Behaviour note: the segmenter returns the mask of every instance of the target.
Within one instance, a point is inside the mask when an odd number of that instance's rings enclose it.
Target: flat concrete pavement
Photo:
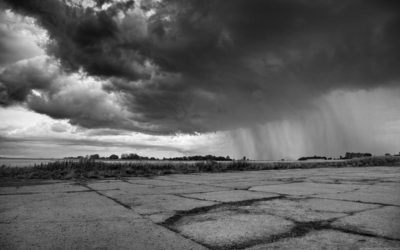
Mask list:
[[[80,181],[50,181],[2,182],[0,189],[0,249],[187,249],[358,249],[373,248],[400,249],[400,167],[364,167],[360,168],[330,168],[253,171],[224,173],[158,176],[153,178],[135,178]]]

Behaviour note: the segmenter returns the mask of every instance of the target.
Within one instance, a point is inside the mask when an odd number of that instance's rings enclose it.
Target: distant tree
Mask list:
[[[363,157],[370,157],[373,155],[369,153],[362,153],[350,152],[346,152],[345,156],[342,158],[345,159],[362,158]]]
[[[109,160],[110,159],[114,160],[119,159],[118,155],[113,154],[109,156]]]
[[[181,161],[232,161],[230,157],[228,156],[224,157],[222,156],[206,155],[204,156],[196,155],[194,156],[173,157],[169,158],[163,157],[162,160]],[[121,155],[121,159],[140,160],[160,160],[160,159],[153,157],[141,156],[137,154],[133,153],[129,153],[131,154],[123,154]]]
[[[137,160],[141,159],[140,158],[140,156],[136,154],[132,153],[130,153],[128,157],[128,159]]]
[[[327,157],[323,156],[319,156],[316,155],[309,157],[302,157],[298,158],[298,161],[313,160],[327,160]]]
[[[94,155],[90,155],[89,159],[99,159],[100,158],[99,154],[92,154]]]

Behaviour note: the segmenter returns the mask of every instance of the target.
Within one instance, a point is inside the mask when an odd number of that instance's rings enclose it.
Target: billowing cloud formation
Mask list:
[[[26,100],[31,91],[35,89],[40,90],[46,90],[52,87],[51,84],[59,75],[58,68],[48,64],[47,60],[43,58],[35,58],[31,60],[22,60],[3,69],[0,75],[0,95],[1,97],[0,104],[5,105],[15,102],[21,102]]]
[[[45,114],[56,119],[68,119],[71,124],[91,128],[103,128],[111,127],[117,129],[134,130],[138,131],[143,130],[133,118],[133,114],[129,113],[120,103],[118,94],[114,93],[108,93],[103,90],[101,83],[92,78],[78,74],[67,74],[60,69],[59,65],[51,59],[47,57],[37,57],[20,61],[5,68],[0,75],[0,88],[1,104],[6,105],[24,101],[27,106],[32,110],[38,113]]]
[[[231,152],[229,142],[229,135],[226,133],[208,133],[200,135],[182,135],[184,134],[166,136],[148,135],[141,133],[132,132],[113,129],[87,129],[69,124],[68,120],[56,120],[21,107],[14,106],[5,108],[0,107],[0,151],[0,156],[15,157],[58,157],[73,156],[98,153],[106,157],[112,153],[118,154],[135,152],[141,155],[160,157],[166,157],[181,156],[185,154],[214,154],[223,155]]]
[[[400,23],[399,6],[396,1],[371,0],[367,1],[261,0],[248,1],[242,0],[216,0],[106,1],[6,0],[6,7],[19,14],[33,18],[40,27],[47,31],[49,39],[46,49],[47,54],[60,62],[60,74],[71,74],[79,72],[93,78],[99,86],[93,93],[83,83],[81,88],[79,82],[71,87],[54,88],[54,80],[47,84],[39,84],[34,81],[19,81],[28,89],[38,89],[50,94],[43,98],[38,95],[31,95],[21,86],[16,88],[8,76],[15,65],[7,66],[0,74],[0,80],[3,106],[16,102],[27,102],[30,108],[57,118],[67,118],[74,124],[86,127],[121,128],[149,133],[167,134],[180,132],[189,133],[231,129],[257,123],[285,118],[314,105],[314,99],[335,89],[361,89],[393,86],[399,82],[400,48]],[[25,79],[38,79],[43,74],[22,67],[21,71],[36,75]],[[107,97],[110,102],[101,102]],[[90,114],[81,110],[91,110]]]
[[[0,12],[0,67],[1,67],[7,64],[16,62],[22,59],[42,55],[44,52],[40,46],[41,40],[45,39],[46,35],[45,31],[33,25],[35,21],[31,18],[17,15],[10,11]]]

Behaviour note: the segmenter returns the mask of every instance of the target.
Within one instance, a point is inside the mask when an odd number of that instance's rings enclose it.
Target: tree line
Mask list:
[[[117,159],[126,160],[160,160],[181,161],[232,161],[232,159],[228,156],[225,157],[221,156],[207,155],[203,156],[199,155],[191,156],[176,157],[166,158],[167,157],[161,158],[163,159],[153,157],[141,156],[135,153],[128,153],[124,154],[121,154],[120,158],[119,156],[115,154],[111,154],[111,155],[107,157],[103,157],[98,154],[94,154],[90,155],[73,157],[65,157],[65,159],[91,159],[95,160],[97,159],[108,160],[106,159],[113,160],[119,160]]]

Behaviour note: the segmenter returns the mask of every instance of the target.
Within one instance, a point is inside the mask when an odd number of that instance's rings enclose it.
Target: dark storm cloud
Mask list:
[[[52,82],[56,77],[57,79],[59,73],[57,68],[49,66],[46,59],[39,58],[31,61],[22,61],[5,68],[0,74],[0,105],[9,105],[18,102],[26,101],[27,96],[31,93],[32,89],[43,90],[49,89]],[[47,65],[50,67],[42,67]]]
[[[9,0],[8,4],[16,12],[34,17],[49,34],[51,41],[46,51],[60,60],[66,71],[74,71],[81,68],[90,75],[100,77],[106,84],[105,91],[121,95],[120,102],[131,115],[128,122],[137,124],[129,128],[150,133],[201,132],[232,128],[279,118],[308,108],[314,98],[338,88],[363,89],[398,84],[400,59],[400,23],[399,4],[395,1],[374,1],[254,0],[166,0],[159,2],[141,1],[142,11],[155,11],[148,19],[135,8],[133,2],[117,3],[106,9],[101,9],[104,3],[112,1],[96,1],[97,8],[68,4],[64,1],[46,0],[19,1]],[[39,110],[56,118],[71,117],[74,123],[88,127],[119,127],[118,123],[109,122],[96,126],[99,117],[74,116],[74,112],[59,115],[63,103],[56,112],[42,102]]]
[[[48,31],[50,38],[54,40],[48,46],[48,52],[60,58],[67,70],[77,70],[81,67],[90,74],[105,76],[115,75],[129,77],[131,80],[147,76],[141,70],[144,58],[135,49],[137,41],[133,39],[129,41],[130,45],[125,43],[120,36],[125,31],[119,30],[113,18],[117,15],[119,11],[124,11],[128,9],[133,5],[133,1],[128,1],[124,3],[117,3],[107,10],[95,11],[91,8],[84,8],[80,5],[70,5],[66,4],[67,1],[42,0],[22,1],[17,0],[15,1],[7,1],[14,10],[23,15],[27,15],[36,18],[38,24]],[[99,5],[106,1],[97,1]]]
[[[389,4],[385,5],[377,1],[351,1],[347,2],[334,1],[249,1],[235,0],[233,1],[164,1],[164,6],[159,9],[158,16],[150,26],[154,46],[152,50],[154,60],[166,69],[175,70],[203,80],[204,84],[214,84],[211,78],[222,75],[227,85],[235,84],[224,74],[237,76],[246,75],[237,84],[247,79],[255,85],[276,85],[281,82],[287,84],[294,80],[303,82],[313,80],[315,85],[334,83],[342,81],[351,82],[371,81],[391,79],[399,62],[398,49],[399,36],[395,29],[400,27],[399,10]],[[261,74],[266,83],[259,83],[260,80],[250,76],[255,73]],[[161,21],[163,16],[171,16],[171,22]]]
[[[116,97],[103,91],[100,84],[92,79],[83,78],[78,74],[66,74],[61,70],[59,65],[53,59],[46,57],[37,57],[29,60],[22,60],[14,64],[9,65],[0,72],[0,106],[8,106],[23,102],[28,108],[38,113],[44,114],[56,119],[68,119],[71,124],[78,125],[89,128],[102,128],[112,127],[117,129],[136,130],[142,130],[129,119],[130,114],[121,107]]]

